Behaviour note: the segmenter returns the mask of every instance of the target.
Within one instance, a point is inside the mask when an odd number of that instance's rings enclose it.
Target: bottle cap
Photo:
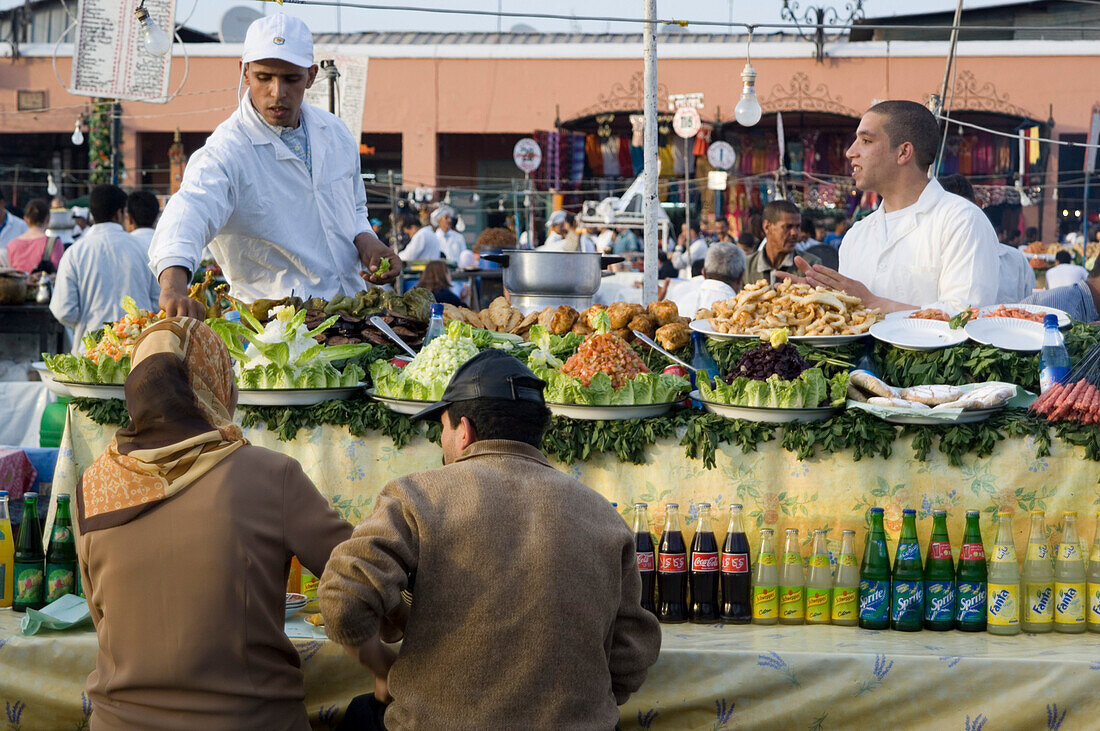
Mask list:
[[[37,499],[38,495],[37,491],[26,491],[23,495],[24,499],[32,498]]]
[[[795,534],[796,536],[799,532],[797,528],[789,528],[787,529],[786,530],[786,534],[790,535],[791,534]]]
[[[908,509],[903,509],[903,515],[913,515],[917,514],[915,509],[910,509],[906,508]]]
[[[819,534],[823,534],[827,532],[825,529],[816,529],[813,531],[815,535]]]
[[[997,517],[1000,518],[1009,518],[1011,517],[1011,513],[1004,511],[1002,511],[997,513]]]
[[[701,502],[696,504],[698,509],[705,508],[709,509],[712,505],[708,502]]]
[[[1045,511],[1041,510],[1032,510],[1031,509],[1030,514],[1034,516],[1036,515],[1040,516],[1044,516],[1045,515]]]
[[[977,510],[967,510],[966,513],[966,517],[974,517],[979,515],[979,511]]]
[[[667,503],[666,505],[666,509],[670,509],[673,508],[678,509],[678,503]]]
[[[443,305],[438,303],[430,305],[430,317],[438,316],[442,316],[443,312]]]
[[[1044,328],[1058,328],[1058,316],[1054,314],[1046,314],[1044,317]]]
[[[732,504],[729,506],[731,510],[736,509],[741,510],[743,506],[741,505],[743,504]],[[1100,512],[1098,512],[1098,515],[1100,515]]]
[[[946,516],[946,510],[942,509],[936,509],[932,511],[932,515],[935,517],[940,516]]]
[[[760,531],[761,535],[766,534],[770,535],[774,533],[774,530],[770,528],[762,528]]]
[[[60,494],[62,495],[58,495],[57,499],[59,502],[63,501],[68,502],[71,498],[71,496],[67,494]]]
[[[1063,514],[1064,517],[1076,517],[1077,515],[1077,511],[1064,511]]]
[[[853,535],[854,537],[855,531],[853,530],[843,530],[841,535]]]
[[[634,508],[646,508],[648,507],[647,503],[643,502],[635,502],[633,505]]]
[[[4,490],[0,490],[0,497],[7,497],[8,495],[8,491]]]
[[[884,513],[884,509],[880,507],[874,507],[869,510],[873,514],[878,514],[880,515]]]

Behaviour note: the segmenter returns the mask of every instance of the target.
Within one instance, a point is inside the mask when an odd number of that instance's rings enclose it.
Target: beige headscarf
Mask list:
[[[228,351],[219,336],[201,321],[190,318],[168,318],[147,329],[136,342],[132,357],[132,368],[124,386],[131,424],[117,432],[113,441],[85,473],[76,493],[80,531],[85,532],[122,525],[189,486],[246,442],[231,416],[234,399],[234,376]]]

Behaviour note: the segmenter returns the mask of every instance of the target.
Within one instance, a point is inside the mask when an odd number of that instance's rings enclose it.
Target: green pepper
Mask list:
[[[385,274],[390,271],[391,267],[391,263],[389,257],[384,257],[379,264],[375,272],[375,276],[381,276]]]

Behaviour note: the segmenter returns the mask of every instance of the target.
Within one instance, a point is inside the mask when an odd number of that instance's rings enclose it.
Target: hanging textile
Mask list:
[[[603,172],[605,176],[619,176],[620,172],[618,156],[618,148],[619,146],[617,137],[610,137],[605,140],[601,141],[601,152],[603,160]]]
[[[598,177],[603,175],[603,158],[599,140],[595,134],[588,134],[585,139],[585,151],[588,164],[592,172],[593,176]]]
[[[574,133],[570,135],[570,148],[571,152],[570,157],[571,162],[569,179],[574,190],[579,189],[582,184],[584,176],[586,145],[586,138],[584,134],[580,133]]]
[[[620,173],[620,177],[633,177],[637,174],[640,174],[640,170],[636,174],[634,170],[629,141],[625,136],[618,138],[618,158]]]
[[[629,152],[635,176],[644,173],[644,147],[642,146],[630,145]]]
[[[672,147],[674,166],[673,170],[675,175],[679,176],[688,175],[692,175],[694,171],[694,163],[695,157],[690,153],[690,145],[685,159],[684,140],[680,139],[678,142],[673,144]],[[685,163],[687,167],[685,171]]]
[[[707,123],[703,123],[700,130],[694,138],[693,154],[696,156],[705,156],[709,147],[714,127]]]
[[[675,168],[673,148],[673,144],[667,144],[660,147],[658,151],[658,155],[660,164],[660,177],[670,178],[675,176]]]

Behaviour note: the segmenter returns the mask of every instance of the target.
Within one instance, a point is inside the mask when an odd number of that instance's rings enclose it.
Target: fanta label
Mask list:
[[[898,545],[896,556],[896,560],[919,560],[920,556],[919,549],[919,545],[915,542],[909,541]]]
[[[75,586],[75,577],[74,572],[71,568],[55,566],[49,566],[45,576],[46,584],[46,602],[50,603],[58,599],[62,596],[73,593]]]
[[[781,586],[779,591],[780,615],[780,619],[795,619],[804,617],[803,596],[803,587],[799,586],[795,587],[789,587]]]
[[[764,553],[759,556],[758,563],[761,565],[776,565],[776,558],[774,553]]]
[[[808,588],[806,602],[806,621],[810,623],[827,623],[830,619],[830,609],[829,605],[830,591],[826,589],[812,588]]]
[[[1080,624],[1085,622],[1085,606],[1084,601],[1085,583],[1070,583],[1056,582],[1054,586],[1054,604],[1055,622],[1061,624]]]
[[[962,545],[960,556],[960,560],[985,560],[985,557],[983,544],[979,543],[968,543]]]
[[[716,552],[694,552],[692,555],[692,571],[697,572],[717,572],[719,569],[719,554]]]
[[[871,580],[865,579],[860,581],[859,598],[859,618],[863,620],[884,621],[888,619],[890,604],[889,600],[890,588],[889,582],[880,580]]]
[[[811,557],[810,563],[811,567],[822,568],[829,567],[829,560],[828,556],[819,554]]]
[[[1094,543],[1091,548],[1089,560],[1090,564],[1096,562],[1100,562],[1100,544]]]
[[[28,604],[42,602],[44,597],[44,577],[43,564],[21,564],[16,561],[14,575],[14,601]]]
[[[854,567],[858,565],[855,554],[841,554],[839,561],[839,566],[845,566]]]
[[[640,552],[636,553],[638,570],[641,572],[651,572],[655,570],[655,559],[654,552],[649,551],[647,552]]]
[[[658,572],[663,573],[682,573],[687,571],[687,558],[685,553],[661,553],[659,559],[658,568]]]
[[[1044,543],[1029,543],[1027,551],[1027,561],[1047,559],[1048,557],[1048,546]]]
[[[1077,545],[1072,543],[1063,542],[1058,545],[1058,553],[1055,560],[1068,561],[1080,561],[1082,558]]]
[[[998,626],[1014,626],[1019,624],[1019,587],[1014,584],[999,584],[989,583],[988,588],[988,624]]]
[[[1025,597],[1024,614],[1027,621],[1041,624],[1053,622],[1053,589],[1051,584],[1034,584],[1030,583],[1025,585]]]
[[[926,581],[924,584],[925,598],[924,620],[932,622],[952,621],[954,617],[955,603],[955,586],[953,581]]]
[[[778,591],[776,586],[770,587],[753,587],[753,618],[759,619],[778,618]]]
[[[994,563],[1017,563],[1016,555],[1013,547],[1006,545],[996,545],[990,561]]]
[[[728,553],[722,555],[722,564],[721,568],[722,572],[734,574],[747,574],[749,571],[749,559],[747,554]]]
[[[957,585],[957,603],[956,620],[960,622],[972,623],[986,620],[987,606],[986,584],[981,582],[965,582],[959,581]]]
[[[919,622],[923,613],[923,584],[919,581],[914,582],[896,581],[892,585],[891,616],[892,621],[914,621]]]
[[[930,544],[929,553],[931,559],[952,559],[952,552],[950,542],[934,542]]]
[[[838,587],[833,589],[832,606],[832,618],[834,621],[839,620],[853,620],[857,619],[858,605],[858,593],[856,588],[840,588]]]
[[[1090,625],[1095,626],[1100,626],[1100,584],[1090,583],[1087,586],[1087,593],[1089,601],[1088,617],[1087,620]]]
[[[800,565],[803,563],[801,555],[797,553],[792,552],[784,553],[784,564],[789,565]]]

